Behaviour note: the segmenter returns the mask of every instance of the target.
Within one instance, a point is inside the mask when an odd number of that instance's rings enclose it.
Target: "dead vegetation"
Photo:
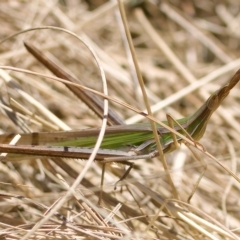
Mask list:
[[[101,164],[93,163],[75,189],[69,189],[82,172],[86,162],[70,159],[58,159],[42,157],[25,157],[21,156],[13,161],[7,157],[0,162],[1,203],[0,208],[0,239],[190,239],[238,239],[240,222],[239,211],[239,183],[211,159],[204,154],[192,149],[197,155],[207,163],[207,169],[190,203],[186,202],[203,168],[188,149],[184,147],[166,156],[167,161],[180,201],[173,199],[173,194],[162,165],[158,159],[136,161],[135,167],[131,172],[131,176],[114,190],[114,185],[119,178],[116,169],[111,168],[105,175],[103,202],[101,207],[97,206],[101,176]],[[239,35],[240,2],[227,0],[217,1],[192,1],[188,0],[156,1],[125,1],[127,18],[138,60],[150,103],[154,108],[154,115],[157,119],[166,120],[166,113],[170,113],[175,119],[190,115],[215,91],[224,83],[229,80],[240,66]],[[145,110],[144,103],[122,28],[117,2],[113,1],[79,1],[75,0],[55,1],[11,1],[0,1],[1,40],[21,30],[42,26],[57,26],[78,34],[95,51],[106,73],[109,94],[140,109]],[[32,131],[56,131],[101,126],[102,121],[80,101],[61,83],[48,79],[14,71],[0,70],[1,90],[1,133]],[[27,41],[37,46],[55,62],[90,88],[102,91],[102,83],[98,68],[88,48],[74,37],[58,30],[34,30],[9,39],[0,45],[0,66],[11,66],[51,75],[53,75],[31,56],[23,46],[23,42]],[[238,175],[240,120],[239,101],[239,86],[237,86],[213,116],[203,137],[200,141],[204,148],[235,174]],[[109,103],[129,124],[147,120],[120,105]],[[5,113],[4,106],[22,114],[17,117],[18,127],[12,120],[17,116]],[[210,81],[190,91],[182,92],[190,85],[194,86],[208,77]],[[69,193],[69,197],[56,209],[56,205]],[[62,120],[57,122],[45,108]],[[19,83],[21,90],[9,80]]]

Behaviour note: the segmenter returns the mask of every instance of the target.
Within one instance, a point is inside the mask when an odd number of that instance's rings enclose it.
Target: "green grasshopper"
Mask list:
[[[86,158],[91,154],[91,149],[94,145],[99,132],[98,128],[94,128],[88,129],[70,131],[54,132],[41,132],[22,134],[17,146],[7,145],[16,134],[6,134],[0,135],[0,151],[2,152],[37,155],[60,157],[71,157]],[[109,157],[124,157],[129,156],[130,158],[135,155],[142,156],[153,152],[155,157],[156,145],[153,136],[152,129],[148,123],[139,123],[141,124],[125,125],[120,125],[110,126],[106,128],[105,136],[100,149],[96,157],[96,160],[103,160]],[[219,90],[212,94],[204,104],[193,114],[191,116],[176,120],[176,121],[173,125],[174,130],[186,136],[186,134],[194,140],[197,141],[202,138],[206,129],[209,120],[214,111],[219,107],[222,102],[227,96],[232,88],[237,84],[240,79],[240,70],[238,70],[229,83],[220,88]],[[168,153],[176,149],[176,146],[171,132],[163,127],[159,126],[158,131],[162,148],[164,153]],[[180,143],[184,140],[181,137],[177,136],[177,142]],[[168,121],[164,121],[165,125],[169,125]]]
[[[54,157],[75,158],[87,159],[90,155],[94,146],[100,130],[96,128],[57,132],[41,132],[21,134],[21,138],[16,145],[10,145],[9,143],[16,134],[4,134],[0,135],[0,152],[5,153],[23,154]],[[129,125],[125,125],[119,116],[111,109],[108,116],[108,120],[109,125],[114,125],[106,128],[105,136],[95,159],[103,162],[116,161],[130,165],[127,161],[131,160],[147,158],[152,158],[158,155],[152,130],[149,123],[145,123]],[[232,88],[240,81],[240,70],[238,70],[229,82],[211,95],[205,103],[193,114],[188,117],[176,120],[172,122],[168,121],[162,122],[171,127],[178,133],[186,136],[196,143],[204,134],[209,120],[211,116],[216,110],[227,96]],[[158,125],[157,130],[161,144],[164,153],[168,153],[176,149],[178,145],[184,141],[182,137],[176,136],[169,130]],[[26,48],[41,62],[57,76],[68,80],[72,82],[78,82],[73,78],[48,59],[38,50],[29,44],[25,44]],[[67,85],[77,96],[82,97],[83,101],[90,102],[90,106],[100,117],[102,106],[102,101],[92,94],[74,87]]]

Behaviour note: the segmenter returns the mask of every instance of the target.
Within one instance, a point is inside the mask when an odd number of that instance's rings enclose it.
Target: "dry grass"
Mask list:
[[[186,201],[203,169],[201,165],[185,146],[166,157],[181,203],[173,200],[173,194],[162,165],[158,159],[137,161],[135,169],[131,171],[131,177],[114,191],[114,184],[118,179],[113,170],[106,173],[104,188],[104,202],[102,207],[97,206],[99,187],[101,176],[101,165],[93,163],[81,182],[56,212],[54,208],[62,199],[82,170],[86,162],[69,159],[31,158],[21,157],[13,162],[7,158],[0,165],[1,198],[0,217],[1,239],[117,239],[121,238],[132,239],[236,239],[240,236],[239,197],[240,184],[223,169],[204,154],[194,150],[207,164],[207,169],[189,205]],[[176,118],[190,115],[216,90],[229,79],[240,66],[239,54],[239,31],[240,3],[228,0],[218,1],[172,1],[161,2],[158,6],[146,1],[138,7],[126,6],[128,22],[133,39],[138,61],[147,91],[150,103],[154,108],[154,117],[165,121],[167,112]],[[86,1],[11,1],[0,1],[0,18],[1,26],[0,39],[27,28],[39,26],[58,26],[72,31],[85,39],[98,56],[107,77],[109,95],[122,100],[140,109],[145,109],[132,64],[127,56],[123,41],[124,37],[121,28],[121,21],[117,13],[117,5],[109,1],[97,7],[93,5],[89,6]],[[74,129],[101,126],[101,121],[62,84],[54,81],[12,71],[1,72],[1,97],[5,104],[24,115],[22,121],[25,131],[45,131]],[[35,30],[10,39],[0,45],[0,65],[17,67],[51,75],[48,71],[29,54],[23,46],[23,40],[33,43],[46,53],[59,65],[93,89],[102,90],[102,84],[99,71],[89,50],[79,41],[63,32],[50,30]],[[240,134],[239,87],[236,87],[213,116],[201,143],[206,150],[237,175],[238,170]],[[183,89],[221,68],[226,70],[225,74],[221,73],[214,82],[205,84],[193,92],[181,93]],[[119,105],[110,103],[111,107],[117,110],[128,124],[143,120],[131,111]],[[22,132],[2,110],[1,115],[1,132]],[[19,83],[23,91],[33,97],[39,105],[25,98],[21,92],[5,81],[9,77]],[[57,121],[39,109],[43,106],[62,120],[65,125]],[[35,116],[30,116],[9,99],[15,100]],[[36,114],[51,124],[41,123],[35,119]]]

